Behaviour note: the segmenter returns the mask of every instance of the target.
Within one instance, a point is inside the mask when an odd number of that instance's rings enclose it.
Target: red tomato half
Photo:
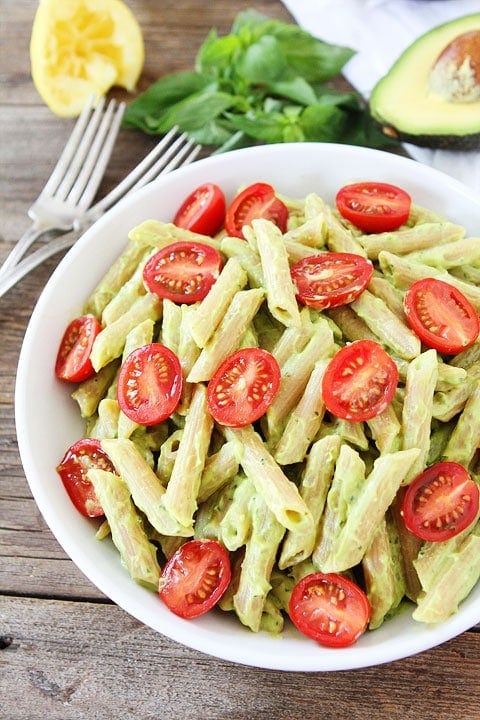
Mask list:
[[[444,541],[458,534],[468,527],[476,519],[479,509],[479,488],[462,465],[454,462],[444,461],[431,466],[414,479],[407,487],[402,504],[402,513],[406,528],[418,537],[426,541]]]
[[[248,187],[238,194],[227,209],[225,220],[225,228],[228,235],[236,237],[243,238],[242,228],[246,225],[250,225],[254,219],[263,218],[271,221],[276,224],[283,233],[286,231],[289,212],[284,203],[275,196],[275,190],[271,185],[259,182]]]
[[[337,352],[327,367],[322,384],[323,399],[327,409],[337,417],[352,421],[362,421],[370,419],[381,413],[391,402],[395,393],[399,377],[397,367],[392,359],[379,344],[370,340],[359,340],[347,345]]]
[[[174,218],[174,224],[179,227],[187,229],[193,232],[209,236],[214,236],[220,229],[224,223],[226,204],[224,193],[218,186],[212,183],[207,183],[198,187],[187,197],[178,210]]]
[[[222,425],[233,427],[240,427],[253,422],[263,415],[272,402],[278,391],[280,383],[280,368],[275,358],[264,349],[253,347],[241,349],[229,356],[219,367],[209,382],[207,392],[207,401],[210,412],[215,420]]]
[[[159,584],[159,593],[160,597],[171,611],[182,618],[193,618],[208,612],[221,598],[228,586],[231,578],[231,567],[229,555],[224,546],[215,540],[209,539],[195,539],[183,544],[168,561],[163,570]]]
[[[183,381],[182,371],[179,359],[170,349],[159,343],[151,343],[136,349],[130,353],[121,367],[118,379],[117,394],[119,405],[125,415],[138,424],[148,426],[157,424],[168,418],[175,411],[180,398]]]
[[[144,283],[149,291],[177,303],[192,304],[203,299],[208,293],[218,276],[222,266],[222,258],[216,249],[206,244],[189,242],[177,242],[163,248],[149,259],[145,265],[143,272]]]
[[[412,284],[405,294],[404,299],[404,307],[408,323],[424,344],[445,354],[456,354],[471,346],[478,337],[480,330],[480,323],[478,314],[467,298],[454,286],[434,278],[424,278]]]
[[[84,438],[72,445],[66,452],[56,469],[61,478],[69,497],[79,512],[88,517],[98,517],[104,514],[95,493],[94,487],[87,477],[88,469],[97,468],[111,472],[115,472],[114,467],[106,453],[102,449],[99,440],[91,438]]]
[[[371,262],[358,254],[327,252],[314,256],[310,256],[302,259],[291,267],[291,275],[297,291],[297,298],[300,302],[317,310],[322,310],[347,304],[356,299],[364,290],[368,284],[373,272],[373,266]]]
[[[87,379],[95,374],[90,359],[91,350],[95,339],[101,330],[101,326],[98,320],[92,315],[88,314],[74,319],[68,326],[61,341],[55,364],[55,374],[58,379],[69,382],[80,382]]]
[[[371,608],[367,596],[357,585],[345,577],[335,573],[319,573],[310,574],[302,578],[293,589],[289,603],[289,613],[292,621],[301,632],[325,646],[334,647],[345,647],[353,644],[366,629],[370,618]]]
[[[395,230],[407,221],[410,212],[411,198],[407,192],[397,186],[380,182],[361,182],[343,186],[336,195],[336,202],[337,208],[341,215],[365,233],[377,233]]]

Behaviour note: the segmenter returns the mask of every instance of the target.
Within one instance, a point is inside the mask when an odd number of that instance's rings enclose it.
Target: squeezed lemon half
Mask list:
[[[144,61],[144,47],[142,33],[138,23],[128,6],[120,0],[46,0],[41,0],[33,22],[30,46],[31,72],[35,87],[46,104],[55,114],[65,117],[74,117],[79,115],[91,94],[103,95],[113,86],[121,86],[133,92],[143,67]]]

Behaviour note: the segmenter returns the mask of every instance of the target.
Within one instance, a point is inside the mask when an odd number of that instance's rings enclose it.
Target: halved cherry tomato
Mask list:
[[[326,252],[318,255],[303,258],[291,267],[291,276],[297,291],[297,298],[300,302],[317,310],[322,310],[347,304],[356,299],[364,290],[368,284],[373,272],[373,266],[371,262],[362,256],[349,253]]]
[[[149,291],[177,303],[192,304],[203,299],[208,293],[218,276],[222,266],[222,259],[220,253],[214,248],[206,244],[193,242],[176,242],[163,248],[149,259],[145,265],[143,272],[144,283]]]
[[[275,358],[267,351],[261,348],[252,347],[240,349],[228,357],[219,367],[209,382],[207,392],[207,402],[210,412],[215,420],[222,425],[233,427],[239,427],[252,423],[263,415],[272,402],[279,389],[281,371]]]
[[[115,472],[114,467],[107,454],[103,451],[99,440],[91,438],[84,438],[73,444],[66,452],[56,469],[72,502],[80,513],[88,517],[98,517],[104,514],[96,495],[92,484],[87,477],[88,469],[97,468],[111,472]]]
[[[337,352],[328,365],[322,381],[323,400],[327,409],[337,417],[352,421],[362,421],[370,419],[381,413],[391,402],[395,393],[399,376],[396,364],[379,344],[370,340],[359,340],[345,346]]]
[[[76,318],[69,323],[60,343],[55,365],[55,374],[58,379],[68,382],[80,382],[87,379],[95,374],[90,358],[90,354],[95,338],[102,329],[100,323],[93,315],[88,314]]]
[[[424,344],[445,354],[456,354],[471,346],[476,340],[480,331],[480,322],[478,314],[470,302],[457,288],[443,281],[433,278],[424,278],[412,284],[405,294],[404,299],[404,307],[408,323]]]
[[[132,351],[125,360],[119,372],[117,391],[118,401],[121,409],[128,418],[141,425],[149,426],[157,424],[168,418],[175,411],[180,398],[183,381],[182,371],[179,359],[170,349],[159,343],[151,343]]]
[[[284,203],[276,197],[274,188],[270,184],[260,182],[251,185],[238,194],[227,209],[225,220],[225,228],[228,236],[243,238],[242,227],[251,224],[253,219],[263,218],[271,221],[276,224],[283,233],[286,231],[289,212]]]
[[[223,225],[225,216],[226,204],[224,193],[218,186],[212,183],[205,183],[197,188],[187,197],[178,210],[173,221],[176,226],[187,229],[193,232],[209,236],[215,235]]]
[[[193,618],[208,612],[221,598],[228,586],[231,578],[231,567],[229,555],[225,547],[216,540],[208,539],[196,539],[184,543],[173,555],[168,561],[163,570],[159,584],[159,596],[173,613],[183,618]]]
[[[293,589],[289,603],[289,614],[292,621],[301,632],[325,646],[334,647],[345,647],[354,643],[366,629],[372,612],[369,601],[362,589],[347,578],[338,573],[311,573],[302,578]]]
[[[336,202],[337,208],[341,215],[365,233],[377,233],[395,230],[407,221],[410,212],[411,198],[406,191],[394,185],[380,182],[361,182],[347,185],[341,188],[336,195]]]
[[[476,519],[479,509],[479,487],[471,478],[466,468],[456,462],[444,461],[431,466],[415,478],[407,487],[402,504],[402,513],[406,528],[416,536],[426,541],[443,541],[455,536],[464,530]]]

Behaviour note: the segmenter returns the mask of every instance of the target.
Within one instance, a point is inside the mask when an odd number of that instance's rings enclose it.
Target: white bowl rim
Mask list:
[[[38,458],[32,450],[32,421],[29,417],[36,363],[31,350],[43,351],[37,344],[45,321],[60,335],[64,327],[56,327],[56,310],[50,306],[65,276],[73,273],[72,268],[118,220],[131,214],[138,206],[174,186],[177,193],[175,203],[191,189],[208,180],[215,180],[220,170],[229,175],[238,164],[245,169],[255,165],[252,177],[266,178],[269,164],[285,163],[289,171],[315,164],[326,168],[330,162],[346,161],[358,168],[370,168],[363,177],[395,183],[397,177],[413,179],[408,183],[420,192],[426,188],[427,195],[437,189],[440,201],[451,196],[454,205],[461,200],[465,209],[471,206],[473,218],[480,222],[480,199],[476,193],[451,177],[403,156],[362,147],[319,143],[303,143],[260,146],[209,157],[160,178],[117,205],[91,227],[61,261],[46,285],[33,311],[24,339],[19,359],[15,392],[15,414],[19,451],[31,492],[47,524],[62,547],[84,574],[107,596],[131,615],[160,633],[182,644],[220,659],[261,668],[291,671],[323,671],[352,669],[394,661],[427,650],[456,636],[480,622],[480,587],[476,587],[463,603],[459,612],[441,625],[429,628],[407,619],[407,633],[400,618],[401,633],[391,642],[388,631],[397,620],[386,623],[378,630],[366,634],[354,645],[340,651],[323,648],[287,630],[283,640],[262,633],[254,634],[221,618],[221,632],[216,629],[217,619],[201,618],[193,622],[181,620],[160,608],[153,612],[145,593],[152,594],[122,576],[123,569],[111,568],[111,560],[106,550],[105,557],[92,559],[71,532],[77,518],[63,516],[68,510],[62,498],[52,497],[44,480]],[[370,175],[373,166],[383,177]],[[235,179],[239,185],[245,179],[239,174]],[[309,170],[306,175],[318,175],[318,170]],[[230,639],[226,641],[225,632],[228,627]],[[50,392],[56,391],[49,379]],[[288,646],[282,653],[282,644]]]

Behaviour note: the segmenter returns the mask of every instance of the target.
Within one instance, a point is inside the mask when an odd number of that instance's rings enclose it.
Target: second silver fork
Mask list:
[[[120,126],[126,103],[118,104],[115,100],[111,100],[104,111],[105,98],[101,98],[93,110],[95,99],[92,97],[80,116],[54,169],[37,199],[28,210],[28,214],[33,224],[15,244],[0,268],[0,277],[9,272],[18,262],[34,242],[46,232],[56,230],[65,232],[75,227],[78,220],[90,206],[95,196],[109,161]]]
[[[112,190],[76,220],[75,230],[50,240],[27,257],[13,265],[5,272],[0,272],[0,297],[32,270],[53,255],[71,247],[82,233],[109,209],[125,196],[149,183],[157,177],[178,168],[189,164],[196,159],[202,148],[189,139],[187,133],[178,134],[176,127],[167,133],[142,161]]]

